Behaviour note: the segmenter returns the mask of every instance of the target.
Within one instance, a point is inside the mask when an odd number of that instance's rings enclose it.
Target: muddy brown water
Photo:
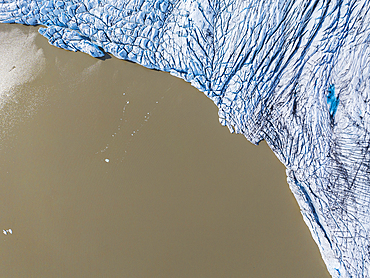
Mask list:
[[[37,28],[14,25],[0,25],[0,120],[0,230],[7,230],[7,235],[0,234],[0,277],[166,277],[170,278],[265,277],[330,277],[300,213],[298,206],[286,182],[285,169],[263,141],[257,148],[242,136],[233,135],[218,123],[217,109],[213,103],[189,84],[168,74],[146,69],[138,65],[113,58],[101,61],[82,53],[73,53],[52,47],[37,32]]]

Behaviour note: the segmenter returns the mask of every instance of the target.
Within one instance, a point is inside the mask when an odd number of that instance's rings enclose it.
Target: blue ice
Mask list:
[[[364,0],[213,0],[72,0],[66,1],[44,0],[0,0],[0,22],[43,26],[39,31],[51,44],[64,49],[84,52],[95,57],[101,57],[109,53],[119,58],[135,62],[149,68],[165,71],[185,80],[203,92],[217,105],[221,124],[227,126],[231,132],[241,133],[254,144],[264,139],[286,168],[289,185],[300,207],[303,218],[318,246],[329,271],[333,277],[370,277],[370,144],[370,69],[370,1]]]
[[[329,105],[329,112],[332,118],[334,116],[337,110],[337,109],[339,102],[339,97],[336,97],[335,94],[335,87],[334,85],[330,85],[328,92],[327,99],[327,101]]]

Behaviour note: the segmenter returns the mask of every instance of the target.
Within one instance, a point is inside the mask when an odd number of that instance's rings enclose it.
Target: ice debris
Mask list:
[[[13,233],[12,229],[5,229],[7,230],[3,230],[3,234],[6,235],[12,235]]]
[[[166,71],[187,81],[207,95],[218,106],[220,122],[234,132],[244,134],[247,139],[256,144],[264,139],[287,169],[288,183],[300,206],[303,217],[319,247],[329,271],[333,277],[370,277],[370,132],[370,0],[264,0],[78,0],[0,0],[0,22],[46,26],[39,31],[55,46],[74,51],[82,51],[99,58],[108,52],[119,58],[129,60],[150,68]]]

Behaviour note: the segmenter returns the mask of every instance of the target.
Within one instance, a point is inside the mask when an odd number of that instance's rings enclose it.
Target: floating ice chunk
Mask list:
[[[8,235],[11,234],[9,235],[13,234],[13,233],[12,229],[7,229],[2,231],[4,235]]]

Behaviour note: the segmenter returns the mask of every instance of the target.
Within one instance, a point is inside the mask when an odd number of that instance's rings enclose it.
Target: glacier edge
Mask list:
[[[67,50],[84,52],[95,57],[102,57],[106,51],[119,58],[138,63],[148,68],[166,71],[185,80],[204,93],[218,106],[220,123],[227,126],[231,132],[241,133],[254,144],[264,139],[287,169],[288,183],[300,207],[304,219],[319,249],[331,275],[335,277],[370,277],[370,271],[370,154],[369,150],[370,104],[369,73],[370,55],[370,2],[362,0],[305,0],[295,1],[217,0],[212,2],[204,0],[68,0],[64,1],[48,0],[0,0],[0,22],[46,26],[38,31],[48,39],[50,44]]]

